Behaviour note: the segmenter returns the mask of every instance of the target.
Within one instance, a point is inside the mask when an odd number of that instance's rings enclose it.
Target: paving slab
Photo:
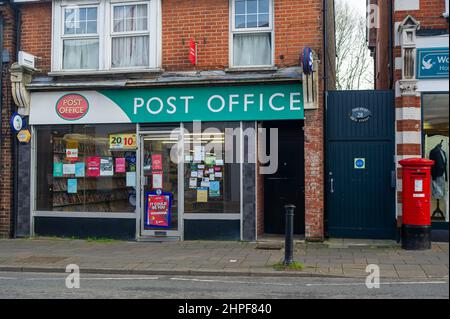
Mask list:
[[[209,274],[214,273],[221,274],[270,276],[334,276],[357,277],[367,276],[366,270],[367,264],[376,264],[380,266],[380,270],[382,278],[405,278],[448,277],[448,243],[435,243],[429,251],[404,251],[395,242],[385,241],[332,240],[321,243],[296,242],[294,259],[306,265],[302,271],[275,271],[272,266],[284,259],[284,250],[264,249],[263,245],[250,242],[216,242],[196,241],[174,242],[134,242],[120,241],[102,242],[79,240],[44,238],[28,239],[0,240],[0,269],[27,271],[37,270],[52,271],[64,271],[66,264],[72,263],[80,265],[81,271],[88,272],[156,274]]]

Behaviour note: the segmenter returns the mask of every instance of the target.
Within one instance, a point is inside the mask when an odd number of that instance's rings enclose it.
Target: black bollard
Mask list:
[[[296,206],[291,204],[290,205],[286,205],[284,206],[285,210],[286,221],[285,230],[285,254],[284,265],[287,266],[291,265],[293,262],[293,251],[294,245],[293,241],[294,225],[294,213]]]

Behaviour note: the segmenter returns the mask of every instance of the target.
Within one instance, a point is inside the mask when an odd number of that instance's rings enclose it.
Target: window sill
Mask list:
[[[151,69],[143,69],[111,70],[89,71],[53,71],[48,73],[49,76],[61,77],[66,76],[78,76],[82,75],[85,76],[108,75],[121,75],[128,74],[159,73],[163,73],[165,70],[158,68],[153,68]]]
[[[229,73],[238,72],[263,72],[272,71],[276,71],[279,69],[275,66],[270,66],[266,67],[233,67],[227,68],[226,67],[225,72]]]

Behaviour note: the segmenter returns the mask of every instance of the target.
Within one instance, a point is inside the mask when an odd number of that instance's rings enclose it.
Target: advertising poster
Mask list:
[[[202,188],[197,188],[197,202],[200,203],[204,203],[208,202],[208,188],[206,187],[200,187]]]
[[[100,160],[100,176],[113,176],[114,173],[113,168],[113,158],[111,157],[102,157]]]
[[[117,173],[122,173],[126,172],[126,162],[125,158],[116,158],[115,161],[115,169]]]
[[[220,197],[220,182],[218,181],[210,181],[209,186],[209,196],[212,197]]]
[[[67,188],[67,192],[70,194],[76,194],[77,192],[77,179],[68,179],[67,182],[68,183]]]
[[[193,189],[197,188],[197,178],[190,178],[189,181],[189,186],[192,190]]]
[[[152,175],[152,188],[155,189],[162,189],[163,187],[163,173],[161,172],[154,172]]]
[[[172,194],[170,193],[159,192],[159,194],[155,192],[151,192],[146,194],[146,227],[155,227],[166,228],[170,227],[171,215]]]
[[[126,186],[129,187],[135,187],[136,185],[136,172],[127,172],[126,175]]]
[[[87,165],[87,176],[90,177],[96,177],[100,176],[100,157],[87,157],[86,163]]]
[[[71,149],[67,148],[66,151],[66,159],[72,161],[76,161],[78,158],[78,149],[76,148]]]
[[[153,154],[151,155],[152,165],[152,170],[154,171],[158,171],[163,170],[162,163],[162,155],[160,154]]]
[[[206,156],[205,159],[205,164],[208,165],[214,165],[216,160],[216,157],[214,156]]]
[[[75,174],[75,164],[63,164],[63,174],[66,175],[71,175]]]
[[[75,176],[78,177],[84,177],[85,175],[85,163],[81,162],[77,162],[79,163],[75,163]]]
[[[126,171],[129,172],[135,172],[136,170],[136,156],[134,155],[128,155],[130,156],[125,156],[126,164]]]
[[[62,177],[63,175],[63,163],[57,162],[53,164],[53,176],[56,177]]]

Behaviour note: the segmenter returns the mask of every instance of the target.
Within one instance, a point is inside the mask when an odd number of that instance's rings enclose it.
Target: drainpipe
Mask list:
[[[18,140],[14,135],[12,144],[14,149],[13,154],[13,204],[14,224],[14,228],[13,237],[15,238],[17,237],[19,222],[19,214],[18,203],[19,199],[18,192],[19,170],[19,144]],[[18,53],[21,49],[21,13],[18,7],[14,4],[12,4],[12,8],[14,12],[15,21],[16,27],[16,49],[15,47],[16,62]]]
[[[2,125],[3,121],[3,32],[4,28],[3,23],[3,16],[4,15],[0,14],[0,66],[0,180],[2,180],[1,176],[3,171],[2,166],[3,161],[2,157],[3,135],[3,129]]]
[[[323,9],[322,7],[323,15],[323,61],[324,59],[323,68],[323,132],[323,169],[323,184],[322,186],[324,202],[323,219],[323,231],[324,237],[328,237],[327,234],[327,225],[328,225],[326,205],[327,205],[326,201],[327,189],[326,187],[328,178],[327,177],[326,144],[327,138],[326,125],[327,109],[328,73],[328,47],[327,43],[328,39],[328,11],[327,4],[328,0],[323,0]],[[334,6],[334,0],[333,3]]]
[[[389,73],[389,88],[392,89],[394,88],[393,76],[394,70],[393,46],[393,0],[388,0],[388,5],[389,13],[388,18],[389,18],[388,39],[389,43],[388,50],[389,65],[388,69]]]

